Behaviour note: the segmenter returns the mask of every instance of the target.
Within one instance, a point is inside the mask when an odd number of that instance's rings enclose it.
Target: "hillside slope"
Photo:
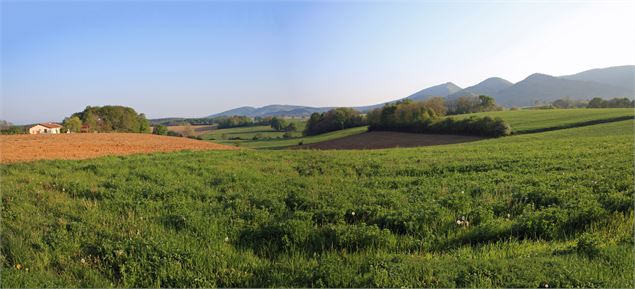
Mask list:
[[[494,94],[497,103],[506,106],[533,106],[535,101],[545,101],[549,102],[558,99],[568,97],[575,99],[585,100],[595,97],[611,98],[618,97],[633,97],[633,91],[628,89],[595,82],[574,80],[556,77],[548,75],[536,73],[513,85]]]

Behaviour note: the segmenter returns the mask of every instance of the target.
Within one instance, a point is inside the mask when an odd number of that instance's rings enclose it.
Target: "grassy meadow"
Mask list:
[[[511,126],[514,134],[523,134],[562,129],[623,120],[635,118],[635,110],[627,108],[610,108],[608,109],[562,109],[540,110],[512,110],[488,112],[451,116],[457,118],[463,118],[471,116],[483,116],[500,117]],[[300,140],[304,144],[308,144],[341,138],[362,133],[367,131],[367,127],[356,127],[313,136],[302,136],[302,131],[306,123],[305,121],[295,120],[299,131],[292,133],[292,138],[282,138],[283,132],[278,132],[267,126],[260,126],[220,129],[203,135],[203,138],[218,143],[256,149],[279,149],[297,147]],[[241,140],[222,140],[223,133],[228,138],[240,136]],[[264,139],[252,140],[257,133]]]
[[[583,108],[581,109],[563,109],[533,110],[529,109],[521,110],[512,110],[488,112],[460,115],[454,117],[461,118],[472,116],[484,116],[499,117],[505,120],[512,128],[514,133],[530,133],[560,129],[619,120],[632,119],[635,117],[635,111],[631,108],[607,108],[587,109]]]
[[[2,287],[436,287],[634,287],[633,119],[581,127],[443,146],[365,151],[248,150],[164,153],[74,161],[41,161],[2,166]],[[518,121],[519,128],[531,130],[534,125]],[[549,119],[539,126],[550,127]]]
[[[252,126],[217,129],[201,135],[202,138],[206,140],[213,140],[216,142],[226,144],[232,144],[236,141],[230,138],[239,138],[243,141],[250,141],[256,136],[261,139],[274,139],[283,138],[285,132],[277,131],[267,125],[263,125],[261,126]],[[302,136],[302,132],[305,128],[306,120],[288,119],[285,121],[295,123],[297,131],[291,133],[292,137],[298,137]]]

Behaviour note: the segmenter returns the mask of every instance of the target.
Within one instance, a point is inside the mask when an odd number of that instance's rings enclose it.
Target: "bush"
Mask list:
[[[168,130],[166,126],[162,125],[158,125],[154,127],[153,134],[160,135],[166,135],[168,134]]]
[[[181,133],[173,131],[168,131],[167,134],[168,136],[179,137],[183,137],[183,135]]]
[[[599,247],[602,241],[598,237],[590,233],[583,233],[578,239],[575,248],[576,252],[587,256],[591,258],[596,257],[600,251]]]

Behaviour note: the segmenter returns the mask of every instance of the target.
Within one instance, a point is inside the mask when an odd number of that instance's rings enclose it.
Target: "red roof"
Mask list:
[[[38,124],[48,128],[61,128],[64,126],[54,123],[49,122],[45,123],[42,123]]]

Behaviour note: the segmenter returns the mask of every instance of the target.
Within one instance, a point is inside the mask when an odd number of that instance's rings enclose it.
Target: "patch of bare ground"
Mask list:
[[[184,150],[229,150],[237,148],[228,146],[186,138],[162,136],[149,134],[123,133],[84,133],[82,134],[34,135],[0,135],[0,163],[11,163],[45,159],[84,159],[110,155],[124,155],[141,153],[166,152]]]
[[[483,139],[482,137],[454,135],[436,134],[407,133],[403,132],[373,131],[322,142],[304,145],[299,148],[306,149],[334,150],[341,149],[378,149],[402,147],[412,147],[442,145],[475,141]]]

